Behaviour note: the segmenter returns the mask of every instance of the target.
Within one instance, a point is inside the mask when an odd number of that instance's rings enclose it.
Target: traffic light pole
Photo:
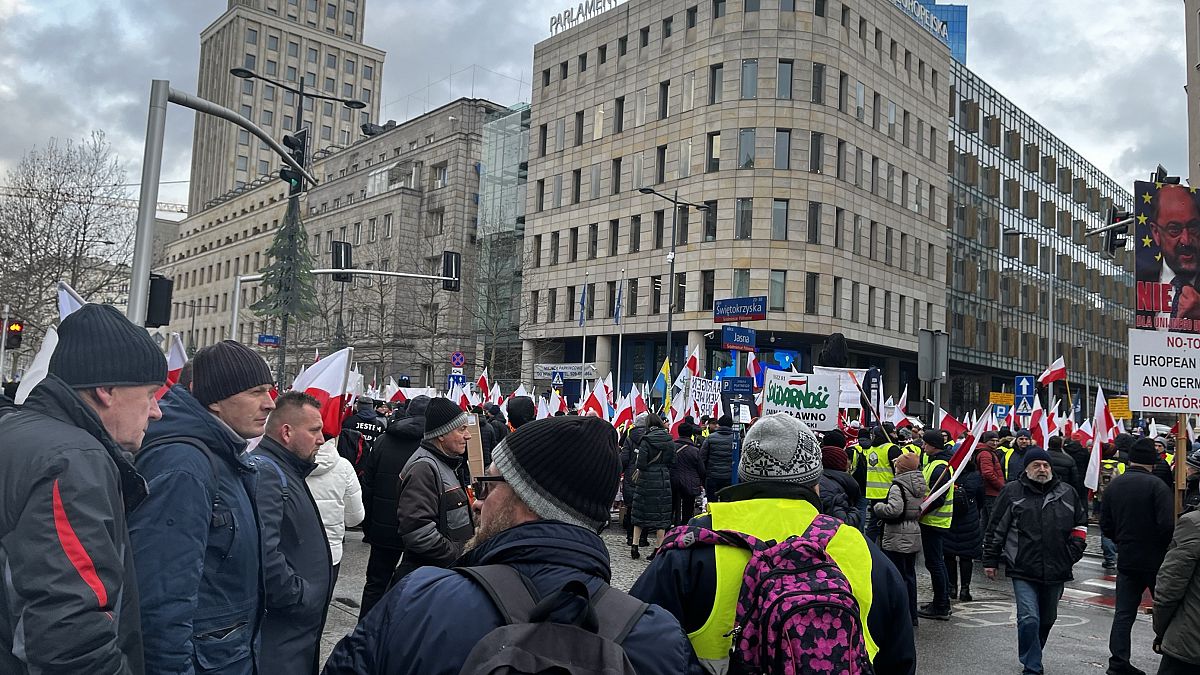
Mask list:
[[[9,304],[5,303],[3,310],[3,324],[5,332],[4,338],[0,340],[0,383],[4,380],[3,375],[5,371],[4,367],[5,363],[7,343],[7,328],[11,310]]]

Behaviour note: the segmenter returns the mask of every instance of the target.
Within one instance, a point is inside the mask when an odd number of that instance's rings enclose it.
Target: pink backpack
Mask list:
[[[661,550],[684,549],[700,546],[728,545],[752,551],[745,569],[737,607],[730,658],[730,674],[796,675],[800,673],[870,675],[874,672],[867,650],[858,604],[848,580],[825,550],[842,522],[825,515],[818,515],[803,533],[779,543],[771,541],[764,542],[750,535],[728,530],[717,531],[691,526],[678,527],[668,533]]]

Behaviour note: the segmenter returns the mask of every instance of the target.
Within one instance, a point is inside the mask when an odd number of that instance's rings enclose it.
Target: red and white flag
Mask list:
[[[1060,356],[1038,377],[1037,382],[1043,385],[1056,381],[1065,380],[1067,376],[1067,370],[1065,364],[1064,358]]]
[[[171,387],[178,383],[183,369],[188,360],[180,333],[170,333],[170,344],[167,355],[167,376],[166,383],[155,394],[156,399],[161,399]]]
[[[1114,423],[1101,387],[1098,387],[1093,421],[1090,458],[1084,479],[1084,485],[1094,491],[1098,489],[1102,454],[1102,445],[1109,441],[1114,427]]]
[[[552,390],[552,392],[549,400],[548,409],[551,416],[561,412],[565,413],[568,412],[566,401],[560,394],[558,390]]]
[[[604,381],[597,379],[595,388],[594,386],[581,404],[581,413],[588,412],[594,412],[597,416],[606,421],[609,421],[607,403],[604,399]]]
[[[490,396],[491,388],[488,377],[487,367],[485,367],[479,377],[476,384],[481,396],[487,398]]]
[[[754,378],[754,387],[761,387],[763,376],[763,368],[758,360],[755,352],[748,352],[746,365],[747,371],[747,376]]]
[[[407,397],[394,378],[389,377],[387,385],[385,386],[384,397],[390,402],[397,402],[402,403],[407,401]]]
[[[552,416],[548,405],[546,399],[539,397],[536,412],[536,419],[541,420]]]
[[[323,422],[323,430],[326,435],[335,436],[340,433],[342,422],[349,412],[348,408],[352,395],[348,384],[353,353],[353,348],[351,347],[336,352],[313,364],[293,382],[292,389],[310,394],[320,402]]]
[[[633,385],[629,396],[631,409],[634,417],[640,414],[648,412],[649,410],[648,406],[641,392],[635,385]]]
[[[924,512],[953,485],[970,462],[977,448],[979,439],[988,423],[988,415],[981,415],[971,430],[959,445],[949,462],[953,472],[948,482],[944,480],[923,501],[921,505],[922,512]]]
[[[895,405],[890,420],[896,428],[910,425],[912,423],[908,420],[907,413],[907,384],[900,397],[899,401]]]
[[[938,407],[938,428],[951,434],[952,439],[957,439],[963,432],[968,430],[968,427],[944,410]]]
[[[632,393],[628,396],[622,396],[618,402],[613,420],[614,427],[619,431],[626,425],[632,425],[634,417],[631,403]]]
[[[1034,407],[1031,414],[1029,424],[1032,440],[1035,445],[1040,448],[1046,448],[1046,443],[1049,437],[1049,432],[1046,415],[1037,396],[1034,396]]]

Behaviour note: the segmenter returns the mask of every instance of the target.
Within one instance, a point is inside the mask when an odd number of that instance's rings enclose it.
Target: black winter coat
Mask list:
[[[504,621],[482,587],[456,571],[426,567],[402,579],[333,651],[322,672],[326,675],[456,675],[475,644]],[[456,561],[461,566],[509,564],[529,580],[538,596],[547,596],[574,579],[583,582],[593,594],[611,579],[609,553],[602,540],[587,529],[554,521],[535,521],[501,531]],[[692,649],[677,620],[661,607],[650,605],[622,643],[636,671],[643,674],[700,675],[701,671]]]
[[[636,491],[633,481],[633,474],[637,467],[638,451],[640,442],[646,431],[646,427],[634,427],[629,433],[624,442],[621,453],[622,477],[622,495],[626,505],[631,505],[635,499]]]
[[[371,545],[397,550],[403,548],[398,530],[397,504],[401,470],[419,446],[424,433],[425,419],[424,415],[396,420],[390,423],[387,430],[379,439],[367,462],[362,480],[363,498],[366,514],[363,524],[364,540]]]
[[[138,588],[126,517],[147,495],[146,484],[92,410],[60,379],[51,375],[36,386],[22,408],[4,415],[0,430],[4,443],[0,458],[0,563],[6,574],[0,585],[0,672],[16,675],[29,672],[84,673],[144,673]],[[66,553],[72,543],[88,564],[73,563]],[[19,659],[12,653],[17,638],[24,643],[24,658]]]
[[[465,464],[464,457],[449,457],[426,441],[409,460],[403,469],[397,506],[398,528],[404,550],[404,556],[394,576],[397,580],[423,565],[448,567],[462,554],[464,546],[474,533],[475,523],[467,495],[466,484],[460,469]]]
[[[820,489],[821,513],[837,518],[846,524],[856,528],[860,526],[860,513],[857,507],[857,501],[852,505],[842,483],[827,473],[820,478]]]
[[[983,527],[980,521],[980,506],[984,500],[983,476],[976,470],[962,473],[956,482],[951,526],[943,539],[943,550],[945,554],[974,559],[979,559],[982,555],[982,535]]]
[[[734,468],[733,464],[734,450],[739,441],[739,434],[732,427],[719,427],[716,432],[711,433],[701,446],[701,453],[706,469],[707,479],[714,482],[720,482],[727,485],[731,482]]]
[[[1100,525],[1102,533],[1118,545],[1118,570],[1122,572],[1137,572],[1156,573],[1161,565],[1171,540],[1175,524],[1173,512],[1174,495],[1158,477],[1137,466],[1129,466],[1125,473],[1114,478],[1105,489],[1104,498],[1101,503]]]
[[[297,457],[267,435],[253,452],[257,469],[255,500],[263,549],[262,560],[265,581],[264,616],[261,626],[260,672],[297,673],[316,673],[319,667],[320,640],[332,592],[332,561],[321,515],[304,478],[317,466]],[[279,472],[266,465],[271,463],[278,467]]]
[[[676,494],[695,496],[699,495],[704,484],[704,467],[700,454],[699,447],[689,439],[680,439],[676,441],[675,460],[670,469],[672,491]]]
[[[1075,459],[1063,451],[1047,450],[1050,457],[1053,474],[1061,480],[1076,490],[1076,494],[1082,498],[1086,498],[1086,492],[1080,493],[1076,486],[1082,482],[1077,473]]]
[[[373,408],[360,408],[355,414],[347,418],[342,425],[342,429],[353,429],[361,433],[366,447],[370,448],[385,430],[384,425],[380,422],[380,418]]]
[[[666,530],[672,526],[672,496],[670,480],[670,468],[675,462],[675,445],[669,433],[664,429],[656,428],[648,431],[642,438],[639,449],[638,466],[639,477],[635,487],[636,495],[631,514],[631,520],[633,524],[647,530]]]
[[[1066,440],[1063,445],[1063,450],[1072,458],[1075,463],[1075,481],[1072,485],[1075,489],[1077,494],[1086,499],[1087,495],[1087,489],[1083,482],[1086,475],[1088,465],[1090,461],[1090,451],[1083,446],[1080,442],[1073,440]]]
[[[1017,479],[1009,482],[996,498],[991,519],[984,540],[983,563],[986,568],[997,568],[1002,558],[1005,563],[1007,576],[1042,583],[1062,583],[1073,579],[1072,567],[1082,557],[1086,544],[1087,517],[1082,503],[1072,488],[1054,476],[1048,484],[1037,484],[1023,472]]]

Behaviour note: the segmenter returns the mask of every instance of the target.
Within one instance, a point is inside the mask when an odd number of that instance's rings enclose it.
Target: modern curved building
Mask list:
[[[567,372],[566,391],[574,391],[568,364],[587,363],[603,374],[612,369],[623,385],[652,381],[665,355],[669,311],[677,367],[694,347],[702,346],[709,374],[731,363],[712,317],[715,299],[766,295],[768,318],[745,325],[756,329],[760,361],[794,360],[804,372],[828,335],[841,332],[850,340],[851,365],[881,365],[888,394],[916,381],[917,330],[944,329],[946,293],[947,118],[951,56],[947,45],[896,3],[871,0],[632,0],[561,32],[535,46],[521,327],[524,380],[546,385],[551,371]],[[672,202],[640,188],[709,208],[672,210]],[[668,262],[673,221],[677,229],[674,279]],[[621,324],[612,318],[619,301]]]

